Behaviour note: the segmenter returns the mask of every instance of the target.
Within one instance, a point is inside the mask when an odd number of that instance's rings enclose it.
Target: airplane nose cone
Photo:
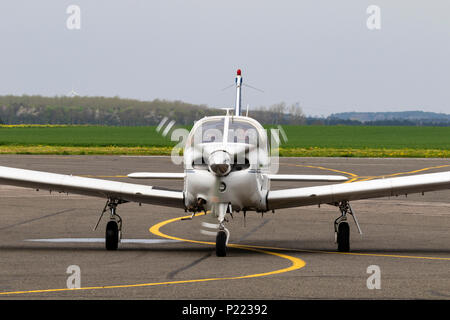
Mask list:
[[[209,158],[208,162],[210,171],[217,175],[218,176],[224,176],[228,174],[231,170],[231,161],[230,156],[227,152],[220,150],[213,152],[209,157]]]

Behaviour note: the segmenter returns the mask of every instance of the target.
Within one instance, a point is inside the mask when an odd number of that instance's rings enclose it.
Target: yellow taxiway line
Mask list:
[[[393,177],[400,175],[414,174],[415,173],[437,169],[446,167],[450,167],[450,165],[440,165],[442,166],[437,166],[424,168],[407,172],[401,172],[390,174],[377,176],[359,177],[361,180],[358,181],[365,181],[382,178]]]
[[[303,260],[284,254],[267,250],[285,251],[292,252],[302,252],[328,254],[338,254],[358,256],[366,256],[394,258],[413,259],[438,260],[450,261],[450,258],[400,255],[380,254],[365,253],[343,252],[286,248],[271,247],[247,245],[228,244],[229,247],[253,251],[279,257],[290,261],[291,265],[288,267],[267,272],[240,276],[223,277],[199,279],[135,284],[84,287],[75,289],[62,288],[58,289],[48,289],[21,291],[5,292],[0,292],[0,295],[24,294],[88,290],[110,289],[123,288],[142,287],[163,285],[195,283],[211,281],[244,279],[267,276],[277,274],[293,271],[303,268],[306,264]],[[149,229],[150,233],[169,239],[200,244],[215,245],[215,243],[195,240],[185,239],[168,235],[161,232],[160,230],[163,226],[191,216],[175,218],[160,222]],[[430,167],[407,172],[396,173],[382,176],[364,177],[361,181],[379,178],[409,174],[450,166],[450,165],[441,165],[443,166]],[[356,174],[334,169],[317,166],[301,165],[294,165],[294,166],[314,168],[346,174],[352,178],[344,183],[350,183],[362,178]],[[121,178],[127,176],[107,176]]]
[[[366,253],[348,252],[328,251],[320,250],[304,249],[288,248],[272,247],[264,246],[233,244],[228,244],[228,247],[234,247],[242,249],[255,250],[259,249],[270,250],[293,252],[319,253],[324,254],[340,254],[344,255],[367,256],[379,257],[400,258],[414,259],[437,260],[450,261],[450,258],[438,257],[415,256],[403,255],[384,254]],[[160,228],[169,223],[183,219],[181,218],[175,218],[170,220],[159,223],[150,228],[150,232],[156,235],[169,239],[182,241],[200,244],[215,245],[215,243],[202,241],[184,239],[168,235],[161,232]],[[282,257],[279,254],[279,253],[267,251],[263,253],[272,254]],[[289,259],[288,256],[283,256],[284,258]]]
[[[277,252],[273,252],[250,246],[245,246],[230,244],[227,246],[276,256],[290,261],[291,265],[287,267],[267,272],[237,276],[221,277],[198,279],[160,282],[134,284],[114,285],[98,286],[84,287],[72,289],[67,288],[49,289],[29,290],[5,292],[0,292],[0,295],[31,294],[34,293],[40,293],[61,292],[87,290],[112,289],[122,288],[145,287],[162,285],[183,284],[225,280],[233,280],[253,278],[278,274],[301,269],[307,264],[301,259]],[[216,243],[184,239],[164,234],[160,231],[160,228],[170,223],[175,222],[191,216],[187,216],[167,220],[159,223],[151,227],[149,230],[153,233],[169,239],[174,239],[188,242],[211,245],[215,245]]]

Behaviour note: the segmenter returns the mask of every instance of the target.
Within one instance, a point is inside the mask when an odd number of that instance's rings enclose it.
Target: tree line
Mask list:
[[[77,96],[73,97],[63,96],[49,97],[37,96],[15,96],[9,95],[0,97],[0,124],[58,124],[91,125],[132,126],[139,126],[158,125],[165,116],[181,125],[191,125],[195,121],[206,116],[223,115],[225,111],[215,108],[210,108],[204,105],[196,105],[178,101],[155,100],[151,101],[143,101],[113,97],[83,97]],[[303,124],[305,118],[298,103],[288,108],[284,102],[267,108],[263,107],[249,112],[251,116],[264,124]],[[292,111],[292,116],[285,113]]]
[[[77,96],[73,97],[63,96],[47,97],[36,95],[31,96],[25,95],[19,96],[5,95],[0,97],[0,124],[61,124],[84,125],[135,126],[143,126],[158,125],[165,116],[180,125],[191,125],[197,120],[205,116],[224,115],[223,110],[202,105],[191,104],[180,101],[170,101],[156,99],[152,101],[143,101],[131,99],[125,99],[118,97],[85,97]],[[434,119],[392,119],[386,120],[364,121],[337,118],[333,115],[325,118],[306,117],[299,102],[288,105],[284,101],[270,106],[262,106],[249,110],[249,116],[266,125],[377,125],[388,126],[392,125],[403,126],[450,126],[450,120]]]

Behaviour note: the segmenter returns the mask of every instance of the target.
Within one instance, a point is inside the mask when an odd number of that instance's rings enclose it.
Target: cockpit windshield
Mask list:
[[[230,119],[228,128],[227,141],[231,143],[242,143],[254,145],[258,145],[258,130],[252,123],[242,120]],[[203,143],[223,142],[224,138],[224,134],[225,118],[221,119],[216,119],[203,122],[196,130],[193,137],[197,141]]]
[[[222,120],[218,120],[208,121],[205,122],[198,128],[196,133],[200,133],[202,138],[201,142],[204,143],[218,142],[222,142],[223,140],[224,122],[223,118]]]
[[[256,128],[251,124],[247,122],[241,121],[230,121],[229,125],[228,136],[228,142],[241,143],[256,145],[258,144],[258,132]]]

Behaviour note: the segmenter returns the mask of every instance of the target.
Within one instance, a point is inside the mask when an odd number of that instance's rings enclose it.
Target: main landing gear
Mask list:
[[[348,201],[343,201],[334,205],[338,206],[341,212],[341,216],[336,219],[334,223],[335,235],[335,240],[337,244],[338,248],[337,248],[339,252],[350,252],[350,229],[349,225],[347,221],[347,214],[351,214],[359,232],[362,236],[362,232],[357,219]]]
[[[106,224],[105,241],[105,246],[107,250],[117,250],[121,239],[122,232],[122,220],[120,216],[116,212],[117,206],[125,201],[114,199],[108,199],[108,200],[94,229],[96,229],[103,215],[109,207],[110,213],[110,221]]]
[[[105,246],[107,250],[116,250],[118,249],[118,245],[120,241],[120,233],[119,227],[117,222],[113,220],[112,220],[107,223],[107,225],[105,235]]]

